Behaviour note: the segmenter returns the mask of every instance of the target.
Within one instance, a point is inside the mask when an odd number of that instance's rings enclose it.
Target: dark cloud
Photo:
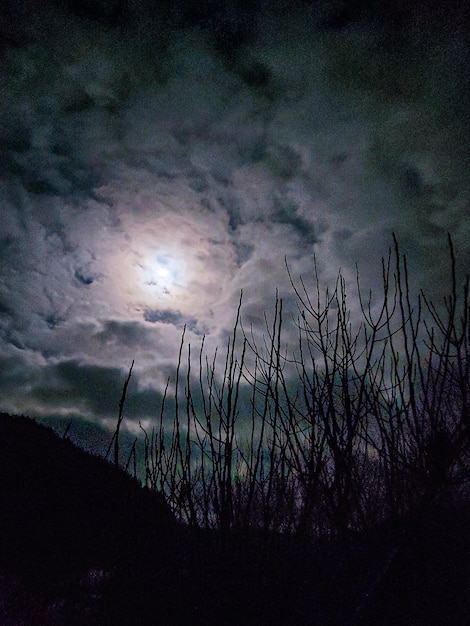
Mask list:
[[[96,276],[92,272],[88,271],[83,268],[77,268],[74,273],[75,278],[83,285],[88,286],[92,284],[96,280]]]
[[[123,18],[124,9],[126,4],[123,0],[69,0],[69,3],[74,13],[78,16],[97,20],[109,24],[115,24],[118,20]],[[141,0],[140,4],[144,7],[144,3]]]
[[[314,224],[304,215],[302,215],[301,209],[302,208],[288,202],[284,203],[279,199],[275,204],[277,210],[273,217],[273,221],[281,224],[285,224],[289,225],[302,241],[304,246],[312,249],[314,244],[318,242],[318,234]]]
[[[63,318],[62,318],[54,313],[51,313],[45,316],[45,320],[47,324],[50,329],[54,329],[55,328],[64,321]]]
[[[170,324],[182,329],[185,325],[190,330],[197,332],[197,320],[193,318],[187,318],[178,311],[166,310],[148,310],[144,312],[144,317],[145,321],[152,323]]]
[[[131,322],[121,322],[114,320],[106,320],[99,332],[94,336],[98,341],[104,345],[112,343],[113,344],[125,346],[136,346],[147,341],[147,331],[140,323],[135,321]]]
[[[119,368],[97,366],[81,363],[75,360],[68,360],[57,364],[49,366],[44,373],[43,380],[35,385],[32,394],[39,406],[46,404],[51,407],[51,411],[68,408],[71,415],[78,415],[88,411],[94,416],[95,420],[102,418],[113,421],[117,416],[124,383],[127,373]],[[125,412],[126,417],[130,419],[148,419],[149,415],[154,416],[156,411],[161,407],[162,395],[155,390],[139,388],[138,376],[134,373],[128,388],[126,397]]]
[[[88,365],[73,360],[60,363],[54,367],[51,373],[53,377],[57,377],[59,390],[61,386],[65,398],[69,397],[69,401],[79,403],[84,400],[95,415],[106,415],[110,413],[110,409],[118,404],[122,390],[123,380],[122,372],[117,368]],[[52,393],[50,388],[36,390],[39,400],[42,394]]]

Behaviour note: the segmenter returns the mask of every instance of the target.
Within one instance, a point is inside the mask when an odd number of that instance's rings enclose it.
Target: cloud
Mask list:
[[[199,16],[199,28],[185,16],[178,29],[151,26],[118,28],[106,13],[97,19],[77,19],[57,9],[35,22],[40,28],[25,27],[20,45],[8,48],[2,63],[1,138],[4,149],[0,162],[0,344],[7,371],[2,377],[3,407],[34,413],[80,413],[88,419],[105,415],[131,362],[135,358],[136,406],[152,405],[175,366],[183,326],[193,347],[205,333],[208,350],[227,340],[243,289],[243,317],[260,334],[278,288],[286,307],[286,340],[296,336],[288,314],[296,309],[285,260],[294,278],[310,276],[315,254],[323,285],[335,280],[339,267],[352,282],[357,261],[365,286],[380,288],[380,257],[386,253],[394,230],[408,255],[414,287],[427,289],[437,298],[447,287],[445,236],[451,231],[462,267],[468,267],[468,117],[464,116],[466,44],[459,31],[438,31],[413,39],[411,16],[396,43],[387,25],[356,14],[347,18],[345,26],[324,25],[337,9],[325,2],[296,9],[281,19],[275,11],[258,12],[249,29],[244,10]]]
[[[157,310],[149,310],[144,313],[144,319],[148,322],[155,323],[170,324],[182,329],[186,327],[190,330],[198,334],[204,334],[202,333],[198,333],[197,324],[197,320],[193,318],[187,318],[178,311],[155,309]]]

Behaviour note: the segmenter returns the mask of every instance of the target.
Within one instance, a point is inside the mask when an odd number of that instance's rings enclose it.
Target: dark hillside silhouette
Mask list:
[[[102,459],[88,454],[74,446],[69,440],[61,438],[52,431],[28,418],[0,414],[0,569],[22,577],[31,588],[55,588],[65,580],[78,580],[94,569],[109,571],[118,563],[129,562],[134,556],[146,550],[157,549],[161,542],[166,542],[175,521],[162,496],[145,489],[131,476]]]
[[[299,536],[246,530],[228,532],[210,531],[177,524],[160,496],[147,490],[113,464],[86,454],[48,429],[27,418],[0,414],[0,622],[3,626],[146,625],[213,624],[302,625],[355,624],[466,624],[470,615],[468,592],[470,581],[470,507],[431,508],[416,518],[394,520],[362,533],[310,541]]]
[[[46,559],[48,568],[76,567],[79,562],[85,567],[95,565],[97,560],[105,562],[125,550],[131,549],[145,538],[154,538],[158,531],[168,528],[174,521],[163,497],[142,488],[136,480],[122,470],[117,470],[102,459],[85,453],[66,439],[60,439],[53,431],[26,418],[0,414],[0,460],[2,524],[1,528],[2,558],[21,564],[24,559],[41,573],[41,563]]]

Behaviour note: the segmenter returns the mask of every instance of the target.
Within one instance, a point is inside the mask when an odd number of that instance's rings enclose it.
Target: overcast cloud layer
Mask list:
[[[352,275],[357,261],[366,287],[374,287],[394,230],[410,260],[413,282],[436,297],[447,288],[446,233],[451,232],[462,269],[469,268],[468,49],[457,9],[446,18],[413,4],[400,28],[372,13],[360,14],[338,27],[334,22],[343,3],[315,3],[292,10],[268,11],[266,4],[249,13],[229,4],[198,20],[155,21],[143,29],[144,4],[123,22],[111,23],[110,13],[93,20],[55,11],[19,16],[13,40],[5,43],[1,65],[0,250],[0,410],[36,415],[103,419],[114,417],[125,372],[135,358],[134,417],[154,415],[159,393],[174,368],[183,325],[193,346],[206,334],[209,347],[225,341],[234,320],[240,289],[244,289],[244,320],[261,329],[264,312],[272,308],[276,287],[292,307],[285,257],[294,276],[310,276],[315,253],[324,282],[333,281],[339,268]]]

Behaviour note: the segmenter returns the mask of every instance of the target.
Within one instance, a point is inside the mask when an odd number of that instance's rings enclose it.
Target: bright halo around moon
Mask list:
[[[159,254],[154,252],[150,252],[147,258],[142,259],[138,264],[137,268],[140,275],[139,280],[146,292],[155,296],[181,296],[185,286],[185,269],[183,261],[174,254]]]
[[[108,257],[107,262],[107,273],[110,277],[114,286],[115,303],[121,302],[127,310],[144,312],[149,310],[166,309],[184,311],[190,299],[188,290],[190,279],[184,253],[174,246],[162,250],[158,245],[143,245],[147,242],[138,241],[137,246],[125,246],[123,250]]]
[[[150,323],[165,317],[170,319],[207,318],[213,315],[212,309],[220,299],[229,276],[234,274],[236,258],[223,224],[216,223],[212,220],[194,219],[191,214],[177,215],[168,211],[157,217],[149,209],[146,215],[121,217],[119,228],[111,233],[101,233],[101,242],[106,249],[104,254],[103,273],[110,291],[107,301],[109,307],[115,310],[114,314],[133,319],[144,319]]]

